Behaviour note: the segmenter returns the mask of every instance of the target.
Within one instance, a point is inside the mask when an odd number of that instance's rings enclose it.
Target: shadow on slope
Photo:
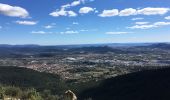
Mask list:
[[[165,68],[163,69],[151,70],[138,72],[120,76],[113,78],[107,79],[101,82],[100,85],[90,89],[88,89],[82,92],[79,96],[80,100],[84,100],[86,98],[92,98],[92,100],[170,100],[170,68]]]

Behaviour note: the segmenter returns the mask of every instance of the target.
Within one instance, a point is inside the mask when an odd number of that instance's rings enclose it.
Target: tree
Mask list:
[[[29,100],[43,100],[39,93],[33,88],[34,89],[30,89],[28,92],[28,96]]]
[[[0,99],[4,100],[2,99],[4,99],[5,91],[3,87],[1,85],[0,87]]]

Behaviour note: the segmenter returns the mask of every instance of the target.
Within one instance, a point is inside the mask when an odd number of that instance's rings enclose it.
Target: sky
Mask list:
[[[164,42],[170,42],[170,0],[0,0],[0,44],[29,44],[52,45],[77,44],[84,44],[107,43],[125,43]]]

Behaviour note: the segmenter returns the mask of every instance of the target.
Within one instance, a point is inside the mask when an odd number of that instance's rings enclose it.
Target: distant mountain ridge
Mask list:
[[[116,47],[131,46],[145,46],[153,44],[154,43],[100,43],[98,44],[78,44],[64,45],[42,45],[32,44],[18,45],[3,44],[0,44],[0,47],[37,47],[35,46],[39,47],[37,46],[49,47],[47,46],[56,47],[61,47],[76,48],[85,47],[89,47],[94,46],[92,47],[97,46],[105,46]]]
[[[30,56],[41,57],[51,57],[60,54],[64,54],[83,53],[106,53],[110,52],[117,53],[140,53],[141,51],[142,50],[146,52],[152,52],[152,49],[156,48],[160,49],[164,49],[169,50],[170,48],[170,43],[156,43],[150,44],[152,43],[147,43],[123,44],[118,44],[114,43],[116,44],[99,44],[75,45],[67,45],[53,46],[49,46],[31,45],[33,44],[27,45],[11,45],[1,44],[0,47],[0,57],[26,57]]]
[[[170,49],[170,43],[159,43],[157,44],[153,44],[149,46],[152,48],[159,48],[166,49]]]

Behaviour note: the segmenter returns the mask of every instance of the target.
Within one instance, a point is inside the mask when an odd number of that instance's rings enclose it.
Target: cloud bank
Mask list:
[[[101,17],[105,17],[120,16],[124,16],[139,15],[163,15],[169,12],[170,10],[170,8],[159,8],[145,7],[147,8],[139,9],[127,8],[123,10],[120,10],[120,11],[117,9],[108,10],[104,10],[101,14],[98,15]]]

